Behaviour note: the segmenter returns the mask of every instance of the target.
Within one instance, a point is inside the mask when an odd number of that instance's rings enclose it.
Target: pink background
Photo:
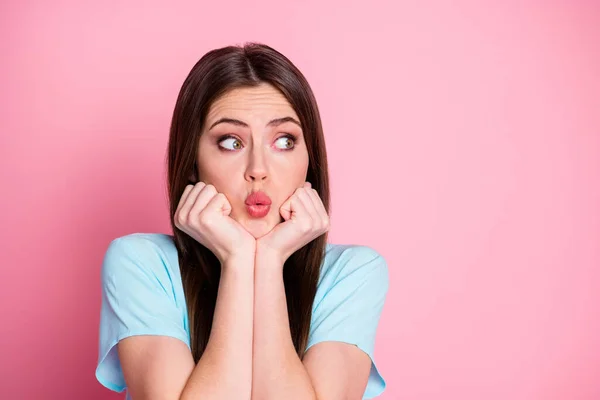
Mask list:
[[[58,1],[3,2],[0,8],[0,98],[1,250],[0,397],[19,399],[120,399],[95,381],[100,300],[99,270],[109,240],[131,232],[169,232],[163,163],[171,115],[178,91],[192,65],[209,49],[249,41],[265,42],[287,55],[306,75],[320,104],[330,160],[333,200],[331,242],[369,244],[387,257],[392,284],[378,333],[375,358],[389,386],[381,399],[528,399],[599,399],[600,393],[600,7],[599,2],[419,2],[370,2],[336,1],[191,2],[186,4]]]

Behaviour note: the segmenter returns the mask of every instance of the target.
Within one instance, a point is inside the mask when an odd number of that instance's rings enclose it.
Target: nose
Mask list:
[[[246,180],[250,182],[257,181],[264,181],[267,177],[267,167],[265,157],[262,150],[259,146],[254,146],[254,148],[250,153],[248,163],[246,170],[245,175]]]

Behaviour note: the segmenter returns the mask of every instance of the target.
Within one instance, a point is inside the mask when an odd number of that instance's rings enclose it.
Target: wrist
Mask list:
[[[233,254],[221,260],[220,261],[222,269],[231,270],[229,269],[238,270],[248,270],[252,272],[255,258],[255,252],[243,252],[241,253]]]
[[[259,260],[262,263],[267,263],[270,265],[278,265],[283,266],[288,257],[279,251],[268,246],[257,245],[256,252],[256,259],[258,264]]]

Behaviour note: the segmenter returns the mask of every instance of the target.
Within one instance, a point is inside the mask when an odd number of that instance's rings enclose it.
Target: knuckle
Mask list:
[[[213,218],[209,216],[205,216],[200,222],[201,222],[201,227],[205,229],[203,230],[207,230],[212,228],[214,224],[214,220]]]
[[[212,220],[211,216],[206,212],[204,211],[200,213],[197,219],[198,223],[202,226],[207,227],[211,226]]]
[[[193,218],[191,214],[191,212],[188,216],[186,223],[186,225],[193,228],[197,228],[198,226],[198,218]]]

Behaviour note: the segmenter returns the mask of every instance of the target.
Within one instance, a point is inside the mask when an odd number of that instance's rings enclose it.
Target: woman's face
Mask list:
[[[256,238],[262,237],[282,221],[279,212],[281,205],[306,181],[308,166],[308,154],[298,117],[285,97],[274,87],[268,84],[262,84],[257,87],[233,89],[216,100],[210,107],[199,142],[197,155],[198,175],[200,181],[214,185],[216,189],[227,197],[232,207],[231,217],[237,221]],[[269,212],[263,217],[259,217],[250,215],[245,204],[246,197],[254,191],[261,191],[267,194],[272,202]],[[240,122],[218,122],[225,118]],[[283,118],[294,120],[277,121]]]

